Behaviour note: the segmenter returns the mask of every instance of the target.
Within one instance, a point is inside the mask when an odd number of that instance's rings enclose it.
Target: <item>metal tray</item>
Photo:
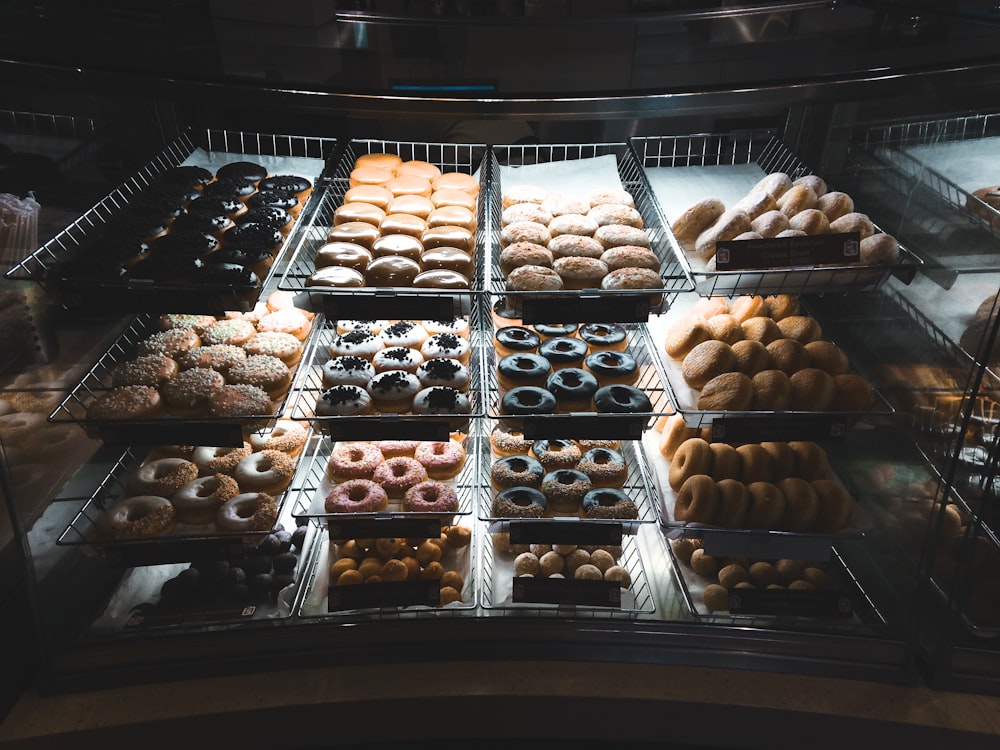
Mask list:
[[[638,137],[630,138],[630,145],[647,177],[651,182],[649,170],[661,168],[720,167],[714,183],[724,195],[734,190],[734,179],[728,167],[745,166],[757,179],[775,171],[785,172],[794,179],[812,172],[772,132]],[[906,284],[912,281],[922,261],[902,246],[898,262],[891,266],[844,265],[806,268],[726,271],[709,271],[694,262],[669,229],[666,234],[681,265],[699,294],[705,296],[715,295],[842,292],[870,291],[879,288],[893,275]],[[677,214],[705,195],[695,195],[683,205],[666,204],[666,198],[657,195],[653,192],[662,225],[669,228],[668,216]],[[742,196],[754,181],[745,186],[736,185],[737,192]]]
[[[470,380],[467,392],[471,406],[469,415],[376,414],[359,416],[319,416],[314,413],[315,401],[327,389],[323,382],[323,366],[330,358],[329,347],[337,335],[336,322],[320,314],[314,321],[314,331],[309,341],[290,391],[290,415],[293,419],[311,422],[316,429],[336,439],[372,440],[393,438],[398,439],[447,440],[449,433],[454,431],[469,432],[469,421],[484,414],[486,397],[483,387],[482,367],[486,354],[480,340],[477,305],[469,321],[470,327],[469,333],[470,353],[468,365]]]
[[[653,352],[653,345],[645,324],[622,324],[626,330],[626,352],[634,356],[641,374],[634,386],[647,396],[652,406],[652,412],[628,414],[611,414],[592,412],[559,413],[533,416],[513,416],[501,414],[501,398],[496,368],[501,355],[492,347],[486,346],[484,381],[489,398],[486,411],[489,417],[501,421],[507,426],[525,433],[529,439],[546,438],[624,439],[637,440],[657,416],[671,412],[673,408],[664,386],[657,357]],[[512,320],[501,324],[520,325],[520,321]],[[487,334],[492,342],[494,331],[489,330]]]
[[[278,289],[306,293],[314,300],[316,309],[323,309],[332,318],[448,318],[469,313],[472,298],[484,292],[484,259],[487,253],[489,163],[483,159],[486,145],[474,144],[424,143],[365,139],[351,141],[345,145],[334,170],[326,181],[323,199],[309,220],[291,258],[278,283]],[[474,257],[475,273],[470,291],[421,289],[399,287],[379,288],[369,287],[344,289],[309,287],[305,284],[315,271],[315,254],[326,241],[336,209],[342,205],[350,184],[350,175],[357,157],[369,153],[393,153],[404,159],[426,161],[445,171],[456,171],[478,176],[480,187],[477,202],[476,251]]]
[[[466,438],[464,445],[467,455],[465,464],[457,476],[444,482],[456,489],[459,505],[457,512],[442,514],[415,513],[402,509],[402,500],[390,498],[387,509],[373,513],[331,513],[324,509],[324,498],[337,483],[326,474],[327,463],[337,443],[326,438],[317,441],[315,448],[303,462],[304,479],[292,505],[292,516],[298,519],[320,519],[326,522],[337,521],[349,524],[352,520],[401,519],[426,517],[439,520],[445,525],[452,525],[455,518],[471,514],[480,490],[478,452],[479,438],[474,434]]]
[[[99,396],[111,390],[110,374],[115,366],[133,358],[137,344],[157,331],[158,315],[144,314],[134,319],[70,392],[62,400],[49,417],[49,421],[55,423],[74,423],[82,425],[88,434],[112,444],[135,444],[144,445],[171,444],[240,446],[245,429],[258,429],[263,426],[272,426],[283,413],[291,391],[291,386],[278,400],[272,400],[272,413],[254,415],[238,418],[216,418],[207,414],[196,418],[176,416],[168,416],[153,420],[93,420],[87,418],[87,410]],[[294,381],[298,365],[290,367]],[[304,342],[304,351],[309,342]]]
[[[0,110],[0,144],[6,145],[16,152],[22,151],[41,154],[52,159],[55,167],[60,174],[67,175],[96,151],[98,138],[102,131],[102,124],[94,118],[46,113]],[[22,138],[31,140],[24,143],[25,149],[21,149]]]
[[[490,260],[488,286],[491,296],[497,298],[500,306],[528,322],[547,322],[564,319],[567,302],[572,305],[574,322],[644,322],[650,313],[667,310],[677,294],[691,289],[684,270],[677,260],[644,174],[626,143],[601,143],[597,144],[562,144],[494,146],[490,152]],[[631,193],[650,240],[650,248],[661,261],[660,274],[664,289],[615,291],[593,289],[576,292],[508,292],[499,265],[502,201],[504,188],[501,177],[502,167],[521,167],[527,165],[547,165],[542,174],[561,185],[561,192],[573,193],[574,183],[558,183],[559,176],[566,163],[610,157],[615,165],[601,166],[600,175],[606,169],[610,177],[616,172],[619,185]],[[618,187],[599,178],[597,183],[577,185],[577,190]]]
[[[489,533],[483,542],[479,573],[482,580],[482,604],[493,615],[575,617],[598,619],[634,618],[654,613],[656,608],[651,586],[645,572],[638,544],[634,536],[624,536],[616,563],[628,570],[631,585],[626,589],[609,585],[605,582],[549,579],[529,582],[526,587],[515,574],[514,562],[516,554],[504,548],[503,531]]]
[[[7,271],[6,278],[38,282],[55,301],[67,307],[85,307],[106,312],[177,311],[218,314],[226,310],[251,310],[261,291],[275,275],[280,264],[277,260],[293,240],[296,233],[294,226],[276,255],[276,261],[258,287],[239,287],[227,284],[209,285],[152,283],[148,280],[118,282],[84,278],[59,282],[49,278],[49,272],[56,263],[77,257],[129,203],[135,196],[151,184],[160,173],[181,164],[199,148],[214,154],[232,154],[234,160],[256,156],[298,157],[326,160],[333,155],[336,143],[333,139],[286,135],[271,135],[235,131],[190,129],[179,136],[139,171],[53,238]],[[303,208],[297,221],[307,220],[321,199],[317,177],[311,198]]]

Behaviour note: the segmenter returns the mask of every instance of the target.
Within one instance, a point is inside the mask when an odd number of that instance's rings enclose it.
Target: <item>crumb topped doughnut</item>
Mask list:
[[[243,418],[257,416],[268,416],[272,413],[273,407],[271,400],[267,393],[259,387],[246,384],[230,384],[224,386],[209,397],[209,410],[212,416],[224,418]]]
[[[216,515],[216,526],[222,531],[236,533],[259,532],[269,531],[274,528],[277,518],[277,508],[275,500],[265,493],[250,492],[238,495],[223,503]]]
[[[202,340],[194,330],[185,328],[175,328],[155,333],[137,344],[137,354],[140,356],[154,354],[160,354],[174,359],[183,352],[201,345]]]
[[[101,395],[87,409],[87,420],[103,421],[156,419],[164,414],[164,406],[157,388],[139,385],[131,385],[116,388]]]
[[[187,524],[202,524],[212,522],[220,506],[225,502],[240,493],[239,485],[234,478],[224,474],[215,474],[196,479],[183,485],[171,496],[170,500],[176,510],[178,520]]]
[[[271,429],[250,435],[249,442],[253,449],[258,451],[267,450],[275,450],[283,452],[291,456],[295,456],[299,454],[304,446],[308,436],[308,429],[300,423],[290,419],[282,419]]]
[[[427,387],[442,385],[451,387],[464,392],[468,387],[470,380],[470,373],[468,368],[457,359],[437,357],[423,361],[417,369],[416,374],[422,386]]]
[[[165,458],[147,462],[140,466],[128,481],[128,488],[133,494],[142,495],[152,495],[169,498],[181,487],[191,481],[198,478],[198,468],[193,462],[179,458]]]
[[[135,495],[115,501],[99,518],[97,524],[104,535],[117,539],[134,539],[160,536],[173,530],[176,518],[176,509],[166,497],[152,495]]]
[[[191,459],[197,467],[201,475],[211,475],[219,473],[230,474],[239,462],[251,454],[252,450],[251,444],[245,441],[242,447],[225,447],[197,446],[192,453]]]
[[[117,387],[134,385],[155,387],[176,375],[179,370],[178,362],[162,354],[150,354],[120,363],[111,372],[112,384]]]
[[[318,396],[314,408],[316,416],[354,416],[370,414],[373,410],[372,398],[363,386],[347,384],[343,384],[330,387]]]
[[[520,431],[509,429],[501,425],[497,425],[491,430],[490,438],[491,445],[495,453],[501,456],[507,456],[519,454],[527,454],[531,448],[533,441],[526,440]]]
[[[377,352],[381,350],[385,344],[380,334],[373,333],[362,329],[357,329],[337,336],[329,346],[330,353],[335,357],[346,356],[353,356],[371,360]]]

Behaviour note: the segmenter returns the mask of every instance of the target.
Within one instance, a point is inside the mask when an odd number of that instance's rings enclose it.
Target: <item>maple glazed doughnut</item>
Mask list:
[[[702,474],[708,475],[712,467],[713,454],[707,441],[701,438],[690,438],[682,443],[674,453],[670,466],[668,483],[676,492],[690,476]]]
[[[277,508],[275,500],[265,493],[250,492],[238,495],[226,501],[218,510],[215,521],[218,528],[223,531],[238,533],[271,531],[277,519]]]
[[[160,536],[173,530],[177,511],[166,497],[152,495],[135,495],[130,497],[119,499],[98,518],[97,525],[105,535],[118,539],[130,539]]]
[[[687,523],[713,524],[718,510],[719,499],[716,482],[705,474],[691,474],[677,489],[674,510],[674,516],[677,521]]]

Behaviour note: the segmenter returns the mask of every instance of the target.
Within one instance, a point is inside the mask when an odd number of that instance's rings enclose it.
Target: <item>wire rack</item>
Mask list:
[[[879,288],[893,274],[906,285],[912,281],[920,264],[920,259],[902,246],[899,261],[891,266],[869,266],[857,264],[836,265],[808,268],[724,271],[707,271],[694,268],[688,255],[671,232],[667,231],[667,238],[699,295],[778,294],[869,291]],[[723,166],[755,164],[765,173],[784,172],[794,179],[811,173],[810,169],[770,131],[743,133],[640,137],[630,138],[630,144],[642,169]],[[654,195],[661,224],[669,228],[665,209]]]
[[[117,282],[83,278],[57,281],[49,276],[56,263],[80,257],[102,232],[111,220],[123,211],[132,199],[152,184],[157,175],[180,164],[198,148],[213,152],[249,155],[299,157],[329,159],[335,153],[336,141],[332,139],[285,135],[275,135],[223,130],[190,130],[181,135],[131,177],[53,238],[7,271],[6,278],[38,282],[59,303],[67,307],[98,306],[102,309],[133,312],[151,310],[160,312],[183,311],[216,314],[226,310],[249,310],[257,300],[261,290],[273,277],[279,264],[275,263],[258,287],[248,288],[224,284],[149,283],[145,280]],[[313,196],[303,209],[299,221],[309,217],[320,200],[319,191],[313,190]],[[283,253],[292,241],[294,230],[277,253]]]
[[[653,411],[622,414],[587,412],[561,413],[526,416],[513,416],[502,413],[502,401],[497,374],[497,363],[502,356],[494,349],[486,348],[485,377],[486,392],[489,396],[487,415],[508,427],[525,433],[530,439],[549,438],[638,439],[643,431],[660,415],[669,413],[674,409],[663,383],[663,378],[653,344],[645,325],[627,323],[622,325],[626,332],[625,352],[635,358],[639,371],[639,378],[633,385],[649,399]],[[492,340],[492,330],[489,335]]]
[[[66,141],[69,147],[55,162],[61,174],[69,174],[89,157],[97,149],[97,139],[100,134],[100,124],[93,118],[55,114],[0,110],[0,133],[48,137]]]
[[[483,292],[489,183],[488,162],[483,160],[485,145],[411,142],[365,139],[347,143],[327,181],[322,201],[306,227],[292,258],[279,280],[278,289],[309,293],[332,317],[373,318],[396,317],[446,318],[468,313],[472,298]],[[343,202],[350,185],[350,175],[357,157],[370,153],[389,153],[399,155],[404,161],[417,160],[429,162],[445,172],[461,172],[478,176],[480,186],[477,207],[476,249],[474,255],[475,272],[469,292],[418,288],[333,288],[308,286],[309,277],[316,271],[316,252],[327,242],[327,235],[334,224],[334,212]]]
[[[684,271],[678,262],[661,220],[647,180],[626,143],[604,143],[600,144],[561,144],[493,146],[488,157],[491,175],[489,224],[491,257],[488,272],[488,286],[490,293],[504,307],[514,312],[528,322],[550,322],[564,319],[567,302],[571,303],[574,322],[644,322],[650,313],[666,310],[678,294],[691,289]],[[511,292],[506,290],[504,277],[499,265],[502,201],[504,188],[500,178],[500,165],[513,166],[551,164],[554,170],[558,170],[561,162],[595,158],[609,155],[615,157],[622,187],[632,195],[650,241],[650,248],[660,260],[663,289],[637,290],[587,290],[570,294],[563,292]]]
[[[620,554],[615,562],[629,571],[630,587],[619,591],[620,599],[601,606],[584,597],[574,588],[575,580],[551,581],[554,590],[546,593],[555,594],[558,603],[543,603],[514,600],[526,598],[519,595],[515,596],[519,580],[515,573],[514,561],[516,556],[513,552],[500,550],[498,540],[491,535],[482,542],[482,552],[479,567],[482,590],[482,603],[489,616],[576,617],[590,619],[633,619],[654,613],[656,609],[652,588],[645,572],[639,546],[634,536],[623,536]]]

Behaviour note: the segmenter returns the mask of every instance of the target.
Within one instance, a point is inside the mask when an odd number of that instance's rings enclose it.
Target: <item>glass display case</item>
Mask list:
[[[54,2],[21,7],[1,31],[0,87],[14,107],[92,123],[58,169],[87,175],[89,190],[68,190],[58,172],[35,193],[49,219],[35,246],[8,262],[3,301],[11,340],[0,395],[4,487],[41,648],[43,686],[60,691],[284,666],[307,655],[312,665],[406,661],[428,647],[447,660],[551,658],[752,669],[912,684],[922,669],[936,686],[996,693],[1000,550],[994,514],[999,210],[986,152],[997,138],[997,116],[984,111],[1000,74],[993,4],[757,3],[386,3],[237,3],[169,2],[146,12]],[[192,206],[254,167],[263,169],[196,251],[165,249],[199,214]],[[262,255],[237,242],[251,196],[291,198]],[[271,360],[264,402],[235,408],[221,394],[262,383],[259,372],[217,359],[223,346]],[[206,175],[158,227],[147,223],[162,186],[200,169]],[[0,192],[34,186],[32,169],[19,168],[16,182],[0,171]],[[194,396],[174,383],[194,372],[211,384]],[[177,368],[140,379],[139,361]],[[89,32],[65,36],[68,20]]]

